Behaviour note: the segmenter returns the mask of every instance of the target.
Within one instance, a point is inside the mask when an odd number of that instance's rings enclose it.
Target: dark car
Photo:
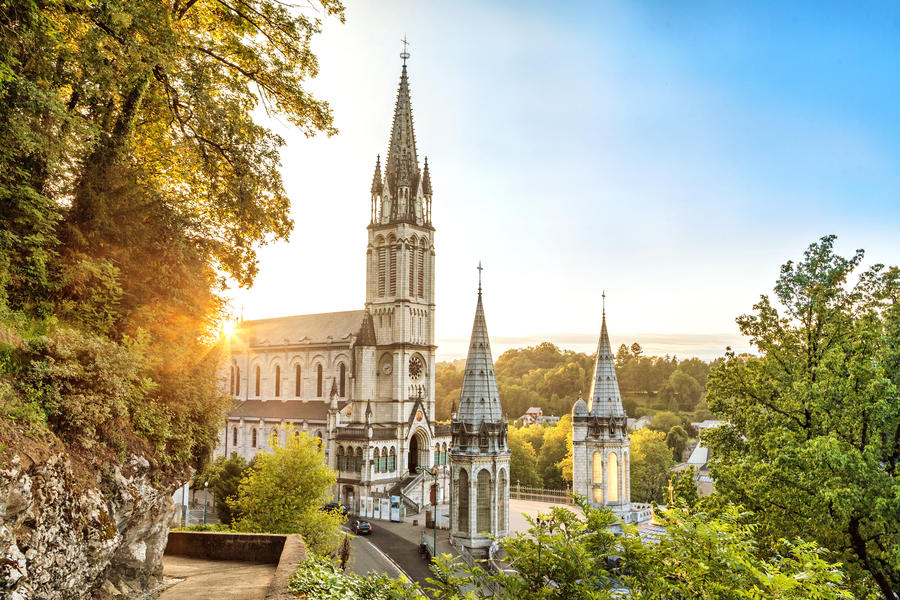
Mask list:
[[[367,534],[371,534],[373,530],[372,525],[368,521],[362,520],[354,520],[351,524],[351,530],[358,535]]]
[[[330,502],[320,507],[320,511],[321,510],[329,512],[335,511],[339,512],[342,516],[346,517],[349,513],[349,509],[344,505],[338,502]]]

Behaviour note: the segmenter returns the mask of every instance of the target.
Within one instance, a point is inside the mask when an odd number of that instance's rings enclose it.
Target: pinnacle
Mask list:
[[[481,294],[479,293],[468,354],[466,363],[457,420],[477,425],[483,422],[501,422],[503,417],[495,375]]]

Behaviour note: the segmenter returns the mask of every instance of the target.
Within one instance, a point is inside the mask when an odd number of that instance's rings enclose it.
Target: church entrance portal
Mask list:
[[[411,438],[408,455],[408,469],[411,474],[415,474],[418,464],[418,433]]]
[[[420,428],[412,437],[410,441],[408,453],[408,470],[410,474],[415,475],[419,466],[428,467],[427,463],[428,459],[428,443],[423,432]]]

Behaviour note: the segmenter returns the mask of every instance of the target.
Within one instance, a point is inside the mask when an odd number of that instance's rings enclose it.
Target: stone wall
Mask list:
[[[134,597],[157,584],[162,572],[162,557],[168,531],[168,513],[172,510],[171,489],[159,489],[150,483],[150,466],[145,459],[134,456],[124,465],[101,475],[77,475],[62,447],[48,451],[8,449],[0,472],[0,597],[16,600],[51,600],[122,597]]]

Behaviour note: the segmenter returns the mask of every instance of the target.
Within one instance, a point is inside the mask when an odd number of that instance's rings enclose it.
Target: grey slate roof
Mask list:
[[[459,407],[456,420],[473,425],[479,425],[483,422],[499,422],[504,421],[495,377],[489,341],[480,288],[462,387]]]
[[[230,412],[228,417],[233,418],[292,419],[299,420],[306,420],[325,421],[327,416],[328,404],[322,401],[305,402],[294,400],[283,401],[277,400],[272,401],[249,400],[238,403]]]
[[[614,357],[612,352],[607,330],[606,319],[604,310],[598,347],[591,393],[589,403],[590,416],[611,417],[626,417],[622,404],[615,368]]]
[[[369,332],[364,326],[367,312],[363,310],[302,315],[239,322],[235,330],[235,335],[247,341],[251,346],[268,345],[283,345],[337,343],[343,342],[349,344],[351,336],[367,338]],[[372,323],[367,323],[369,329]]]

